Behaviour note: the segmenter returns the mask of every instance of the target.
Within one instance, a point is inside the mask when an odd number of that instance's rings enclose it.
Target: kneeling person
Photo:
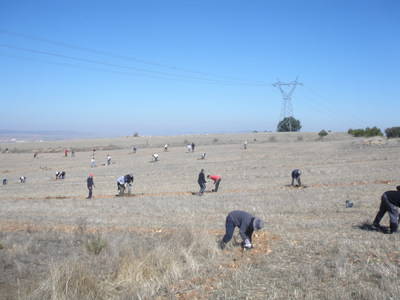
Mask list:
[[[226,232],[222,240],[220,245],[223,250],[226,244],[232,239],[235,227],[239,227],[239,233],[243,241],[242,246],[247,249],[252,248],[252,236],[253,232],[262,229],[265,223],[260,219],[253,216],[247,212],[243,211],[236,210],[229,213],[226,219]]]

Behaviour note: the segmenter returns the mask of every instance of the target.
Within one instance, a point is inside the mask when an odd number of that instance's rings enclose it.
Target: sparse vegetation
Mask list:
[[[360,147],[364,141],[355,141],[346,134],[335,133],[323,143],[316,143],[317,133],[303,132],[304,142],[296,142],[300,134],[273,133],[256,135],[258,143],[252,144],[255,134],[161,137],[153,137],[149,149],[143,149],[146,139],[137,144],[142,150],[134,157],[129,154],[132,141],[127,140],[125,146],[117,140],[87,141],[72,145],[74,149],[116,145],[124,149],[109,152],[119,162],[111,168],[100,167],[96,170],[94,200],[86,200],[87,161],[92,152],[80,153],[73,159],[61,159],[60,153],[41,154],[41,161],[33,160],[31,154],[3,155],[0,173],[11,180],[9,185],[1,188],[0,199],[5,209],[0,210],[0,241],[4,247],[0,253],[0,294],[2,299],[116,299],[276,299],[398,299],[400,294],[396,278],[389,274],[400,274],[400,255],[396,249],[400,236],[362,230],[358,224],[364,221],[372,221],[379,207],[380,195],[395,186],[400,164],[398,157],[400,145],[392,141],[378,148]],[[226,214],[233,209],[247,210],[267,221],[265,230],[254,237],[254,250],[241,252],[238,237],[222,251],[218,249],[218,241],[223,236]],[[186,149],[176,147],[165,156],[165,163],[155,166],[147,164],[149,155],[167,142],[179,146],[185,137],[198,143],[200,152],[210,154],[210,160],[200,161],[197,155],[184,155]],[[225,178],[218,193],[205,193],[202,198],[190,193],[198,191],[196,181],[200,168],[210,173],[219,172]],[[130,165],[138,176],[133,197],[115,197],[115,177],[129,171]],[[290,188],[290,171],[297,166],[304,168],[304,189]],[[52,180],[54,171],[69,168],[66,182]],[[26,173],[29,181],[24,185],[17,183],[18,174]],[[244,153],[241,146],[246,139],[253,145]],[[345,200],[354,201],[354,209],[345,208]],[[108,153],[95,151],[99,161]],[[267,143],[273,135],[280,143]],[[58,149],[60,142],[46,145]],[[20,144],[21,149],[28,151],[28,144]],[[219,139],[219,144],[213,144],[214,137]],[[388,226],[388,217],[381,223]],[[207,192],[214,186],[209,183]]]
[[[352,135],[355,137],[368,137],[379,136],[383,136],[383,135],[380,129],[376,127],[373,127],[371,128],[368,127],[364,129],[350,129],[348,130],[348,134]]]
[[[270,136],[272,137],[269,137],[268,141],[269,139],[269,142],[276,142],[277,140],[275,136]]]
[[[301,142],[302,141],[304,140],[303,136],[297,136],[297,141]]]
[[[134,132],[133,137],[139,137],[139,133],[138,132]]]
[[[214,138],[213,141],[214,144],[219,142],[219,139],[218,138]]]
[[[280,121],[277,127],[277,131],[280,132],[295,132],[300,131],[301,127],[302,127],[300,121],[298,120],[293,117],[285,117],[284,119]]]
[[[385,129],[385,133],[387,137],[388,138],[395,138],[400,137],[400,127],[393,127]]]
[[[97,255],[99,255],[103,249],[107,246],[107,242],[98,234],[96,235],[89,236],[87,240],[85,245],[88,252]]]

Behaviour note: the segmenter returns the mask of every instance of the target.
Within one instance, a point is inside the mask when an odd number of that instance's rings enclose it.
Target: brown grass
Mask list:
[[[365,145],[362,140],[330,132],[323,143],[314,141],[316,134],[301,133],[302,141],[297,134],[258,134],[165,137],[138,137],[134,139],[139,151],[134,155],[130,154],[133,137],[115,140],[47,143],[43,147],[62,149],[67,146],[91,150],[93,146],[116,145],[119,149],[107,151],[96,150],[96,160],[100,166],[109,152],[116,164],[90,169],[89,164],[91,152],[77,152],[75,158],[64,158],[62,153],[43,153],[34,161],[31,153],[16,153],[2,154],[1,172],[8,170],[9,185],[1,187],[0,232],[0,295],[6,299],[399,299],[400,295],[398,275],[400,271],[399,235],[389,235],[367,230],[378,208],[380,195],[399,184],[398,171],[400,167],[399,144],[396,140],[380,145]],[[218,241],[224,233],[225,214],[234,209],[244,209],[266,220],[266,228],[254,237],[254,250],[242,252],[237,235],[224,251],[218,249]],[[219,193],[207,193],[201,197],[191,194],[198,191],[197,176],[202,167],[209,173],[223,175]],[[116,177],[133,171],[135,178],[132,197],[116,197]],[[303,169],[302,181],[307,188],[288,188],[292,168]],[[89,172],[95,173],[94,199],[87,201],[86,177]],[[187,153],[181,142],[185,139],[196,142],[196,153]],[[67,179],[54,182],[54,170],[67,171]],[[153,152],[160,152],[160,161],[156,164],[148,164]],[[38,145],[25,143],[21,152],[37,149]],[[243,140],[253,141],[256,136],[258,142],[250,143],[246,151],[242,150]],[[29,177],[25,185],[16,183],[20,174]],[[156,147],[169,143],[169,152],[162,152]],[[197,160],[199,152],[207,152],[207,160]],[[345,208],[346,199],[355,203],[353,208]],[[381,224],[388,225],[385,218]]]

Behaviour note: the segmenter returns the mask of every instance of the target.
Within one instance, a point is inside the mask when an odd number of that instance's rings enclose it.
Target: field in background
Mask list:
[[[377,211],[381,194],[399,184],[400,144],[397,139],[357,139],[341,133],[331,133],[321,141],[315,133],[256,133],[250,134],[180,136],[172,137],[128,137],[113,139],[13,144],[1,144],[1,149],[9,148],[10,152],[0,154],[0,178],[8,178],[10,184],[0,187],[0,294],[6,299],[292,299],[397,299],[400,295],[398,275],[400,270],[399,236],[363,230],[363,222],[371,222]],[[255,249],[244,253],[235,241],[224,251],[218,250],[217,243],[224,231],[225,216],[233,209],[246,210],[266,220],[266,228],[255,239]],[[197,176],[202,167],[207,174],[222,175],[220,191],[199,197],[191,194],[198,191]],[[116,197],[116,177],[132,172],[135,177],[132,197]],[[298,189],[288,187],[291,171],[294,167],[303,170],[302,180],[306,187]],[[94,199],[87,200],[86,178],[89,172],[94,174]],[[97,168],[90,168],[92,148],[96,148]],[[76,150],[75,158],[64,157],[63,150],[71,147]],[[195,153],[186,153],[185,145],[188,141],[196,143]],[[55,180],[55,172],[63,170],[67,173],[66,180]],[[153,152],[160,153],[160,162],[150,162]],[[113,164],[105,167],[107,153],[112,156]],[[28,177],[25,185],[16,182],[21,175]],[[345,208],[345,200],[352,200],[355,207]],[[241,147],[245,139],[249,142],[247,151]],[[168,153],[161,150],[165,143],[170,145]],[[137,154],[130,153],[133,145],[138,146]],[[203,151],[207,153],[205,161],[198,158]],[[40,158],[32,158],[37,150]]]

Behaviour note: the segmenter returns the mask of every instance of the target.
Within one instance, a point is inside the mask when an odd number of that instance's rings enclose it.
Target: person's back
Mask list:
[[[236,210],[229,213],[228,216],[230,216],[233,222],[236,226],[240,228],[242,225],[243,224],[250,224],[251,220],[255,217],[250,214],[250,213],[244,211],[238,210]]]
[[[92,176],[89,176],[87,179],[87,187],[90,188],[94,186],[94,181]]]
[[[386,191],[384,194],[387,198],[389,202],[398,207],[400,207],[400,191],[398,190],[392,190],[390,191]]]

